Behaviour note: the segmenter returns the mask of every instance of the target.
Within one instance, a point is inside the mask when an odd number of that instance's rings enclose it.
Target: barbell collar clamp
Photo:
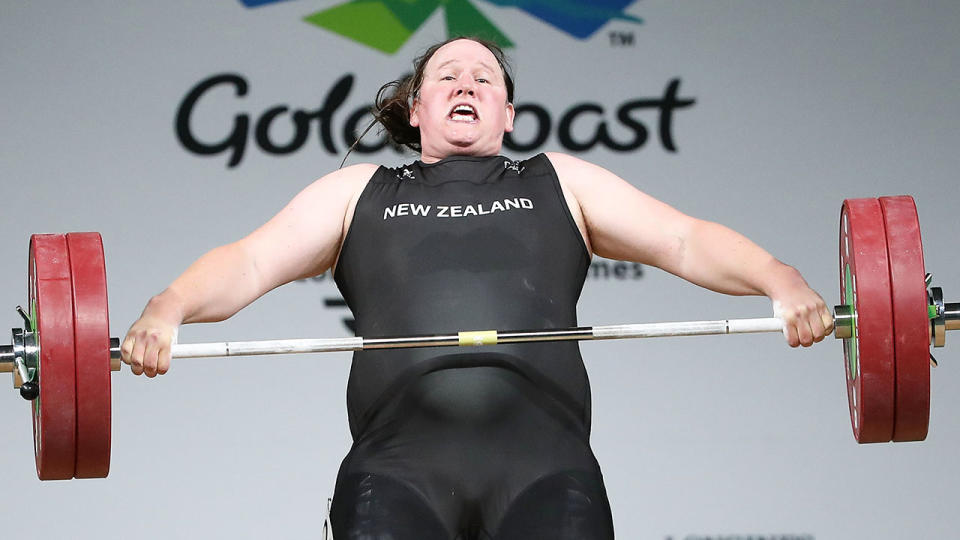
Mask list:
[[[834,337],[838,339],[849,339],[853,337],[854,315],[850,305],[838,305],[834,307]]]
[[[4,346],[0,350],[0,372],[14,372],[14,388],[20,388],[23,382],[35,382],[39,355],[39,351],[36,345],[36,333],[15,327],[12,331],[12,345]]]
[[[14,388],[20,388],[23,382],[35,382],[39,353],[36,343],[36,334],[31,331],[25,331],[20,328],[12,328],[12,343],[8,345],[0,345],[0,373],[14,373]]]
[[[120,339],[115,337],[110,337],[110,361],[111,371],[120,371],[122,367],[120,344]]]
[[[22,307],[22,306],[18,305],[15,309],[24,321],[25,328],[27,332],[33,332],[33,322],[32,320]]]
[[[945,346],[946,317],[946,306],[943,300],[943,295],[941,287],[931,287],[929,290],[929,296],[930,304],[936,309],[931,320],[931,340],[935,348]]]

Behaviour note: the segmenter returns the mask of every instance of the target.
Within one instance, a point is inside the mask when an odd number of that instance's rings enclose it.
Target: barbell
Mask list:
[[[930,393],[930,346],[943,347],[946,330],[960,329],[960,303],[944,303],[941,288],[931,286],[931,276],[925,272],[919,222],[914,201],[910,196],[846,199],[840,213],[839,259],[841,304],[834,307],[835,337],[842,340],[850,417],[855,438],[859,443],[924,440],[928,432]],[[0,372],[13,372],[14,384],[31,404],[36,468],[40,480],[106,477],[109,471],[111,443],[111,371],[121,370],[119,339],[110,337],[105,266],[101,236],[94,232],[59,234],[35,234],[30,239],[28,257],[28,310],[17,306],[25,327],[12,329],[12,345],[0,345]],[[463,331],[454,334],[367,338],[361,337],[177,344],[170,349],[173,358],[326,352],[415,347],[470,346],[539,341],[590,340],[783,331],[783,323],[777,317],[547,329]]]

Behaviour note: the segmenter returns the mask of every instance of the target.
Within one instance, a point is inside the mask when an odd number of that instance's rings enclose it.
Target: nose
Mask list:
[[[472,78],[468,77],[461,77],[458,82],[459,82],[458,87],[456,93],[458,96],[461,95],[466,94],[472,97],[475,95],[475,82]]]

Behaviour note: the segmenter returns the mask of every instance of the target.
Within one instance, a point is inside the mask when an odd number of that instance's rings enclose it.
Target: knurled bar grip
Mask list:
[[[493,345],[495,344],[546,341],[616,339],[773,332],[782,332],[784,322],[777,318],[756,318],[750,319],[633,324],[542,330],[504,331],[468,331],[455,334],[375,338],[352,337],[348,338],[271,340],[184,344],[175,344],[171,349],[171,357],[178,358],[220,357],[277,354],[335,352],[377,349]]]

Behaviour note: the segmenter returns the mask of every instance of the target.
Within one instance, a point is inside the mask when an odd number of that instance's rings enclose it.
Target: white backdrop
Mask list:
[[[101,230],[106,244],[113,335],[122,335],[146,302],[203,252],[255,229],[311,180],[336,168],[344,154],[343,130],[349,114],[370,102],[379,85],[409,69],[410,59],[447,32],[438,11],[392,56],[304,22],[302,18],[338,2],[299,0],[248,8],[238,1],[32,2],[0,2],[0,89],[2,204],[0,235],[7,247],[0,295],[10,326],[20,325],[13,308],[25,302],[27,238],[37,232]],[[957,231],[960,64],[960,3],[948,2],[634,2],[625,9],[644,23],[612,20],[586,40],[577,39],[518,8],[479,0],[473,4],[512,40],[518,104],[539,104],[553,120],[547,142],[530,152],[565,149],[557,130],[564,113],[582,103],[598,103],[605,113],[578,116],[573,139],[588,140],[602,117],[616,140],[633,136],[616,117],[617,108],[630,101],[661,98],[671,80],[679,81],[678,97],[696,102],[672,112],[673,153],[658,134],[659,112],[653,108],[632,113],[650,132],[644,145],[624,153],[600,145],[578,153],[686,212],[733,226],[800,270],[831,304],[837,302],[837,219],[843,198],[908,193],[918,199],[929,270],[953,302],[960,284]],[[788,537],[825,539],[955,537],[960,523],[954,508],[960,423],[950,411],[960,405],[956,345],[936,351],[942,365],[934,371],[930,437],[925,443],[858,446],[850,435],[840,345],[832,340],[808,350],[791,350],[775,335],[583,344],[594,393],[593,445],[604,471],[620,539]],[[3,538],[194,538],[315,537],[340,461],[350,445],[343,399],[350,354],[326,356],[181,361],[159,381],[114,374],[114,452],[110,479],[40,483],[33,468],[29,408],[12,389],[0,396],[0,504],[6,513]],[[768,315],[766,299],[723,298],[653,269],[605,277],[598,266],[584,289],[579,318],[585,325]],[[229,322],[183,328],[180,341],[348,335],[335,286],[325,279],[290,284],[267,295]],[[254,126],[267,110],[279,105],[310,112],[320,110],[336,82],[354,76],[345,101],[328,119],[336,152],[324,150],[317,120],[300,150],[283,155],[266,153],[254,140]],[[247,93],[221,85],[202,95],[189,124],[196,137],[211,144],[230,134],[237,114],[249,117],[250,127],[240,164],[228,168],[229,151],[205,157],[186,150],[174,130],[177,111],[188,92],[205,79],[230,73],[247,81]],[[269,139],[280,145],[294,136],[288,112],[271,124]],[[348,159],[396,164],[413,158],[387,151]],[[517,140],[531,141],[538,129],[529,113],[518,120]]]

